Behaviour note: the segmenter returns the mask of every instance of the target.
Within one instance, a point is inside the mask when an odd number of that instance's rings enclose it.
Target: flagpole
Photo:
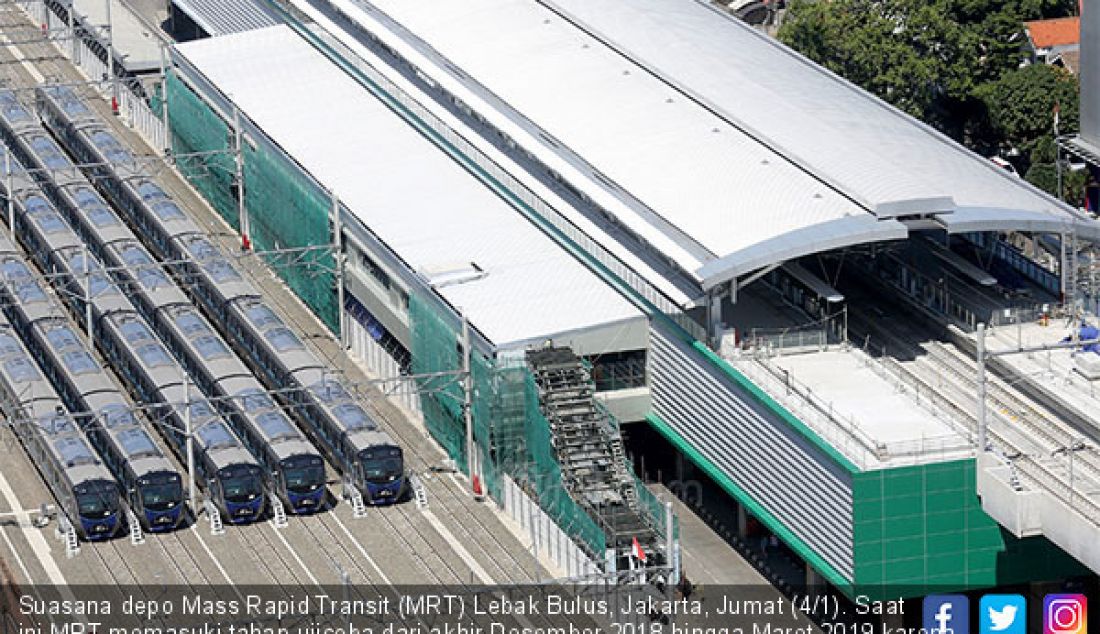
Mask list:
[[[1053,127],[1054,139],[1056,147],[1057,192],[1059,200],[1064,202],[1063,180],[1061,150],[1059,139],[1060,104],[1056,101],[1053,108]]]

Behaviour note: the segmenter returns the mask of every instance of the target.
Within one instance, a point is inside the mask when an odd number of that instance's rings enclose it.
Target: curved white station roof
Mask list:
[[[406,264],[429,281],[446,300],[465,311],[472,325],[498,347],[513,346],[591,328],[646,323],[641,312],[491,191],[292,30],[283,25],[180,44],[176,49],[260,128],[326,188],[339,194],[341,202]],[[433,279],[441,272],[477,267],[478,274],[436,283]]]
[[[805,254],[855,244],[906,237],[909,231],[899,218],[934,215],[949,232],[993,230],[1075,231],[1080,238],[1100,240],[1099,225],[938,133],[730,17],[690,0],[465,0],[461,2],[409,2],[405,0],[328,0],[430,75],[563,175],[581,174],[587,185],[581,188],[631,230],[695,275],[705,289],[764,266]]]

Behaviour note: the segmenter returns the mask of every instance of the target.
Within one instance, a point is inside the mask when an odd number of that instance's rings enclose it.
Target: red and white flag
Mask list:
[[[638,537],[634,537],[632,547],[632,555],[638,560],[643,563],[647,562],[646,561],[646,555],[639,542],[637,538]]]

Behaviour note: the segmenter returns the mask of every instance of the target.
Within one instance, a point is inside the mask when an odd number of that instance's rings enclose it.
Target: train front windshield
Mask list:
[[[119,507],[117,487],[112,483],[108,482],[92,482],[77,487],[75,492],[78,511],[81,516],[88,519],[96,520],[105,518],[117,513]]]
[[[365,450],[360,454],[365,478],[368,482],[376,484],[383,484],[395,481],[403,475],[403,459],[401,449],[394,447],[381,447]]]
[[[219,473],[225,499],[230,502],[237,503],[246,503],[256,499],[262,493],[262,484],[259,469],[254,467],[248,467],[239,469],[226,469]]]
[[[140,479],[138,483],[144,508],[150,511],[166,511],[174,508],[182,502],[183,495],[181,478],[175,474],[164,474]]]
[[[321,459],[316,457],[303,456],[296,458],[290,458],[284,461],[283,471],[287,488],[292,492],[302,494],[314,491],[323,486],[325,482],[325,471]]]

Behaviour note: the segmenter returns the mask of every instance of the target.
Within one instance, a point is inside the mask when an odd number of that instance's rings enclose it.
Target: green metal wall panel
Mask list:
[[[966,459],[948,462],[864,472],[853,477],[855,571],[854,592],[880,598],[919,596],[931,592],[983,588],[999,585],[1057,578],[1088,573],[1083,566],[1042,537],[1018,539],[1005,531],[981,509],[975,486],[975,460]]]

